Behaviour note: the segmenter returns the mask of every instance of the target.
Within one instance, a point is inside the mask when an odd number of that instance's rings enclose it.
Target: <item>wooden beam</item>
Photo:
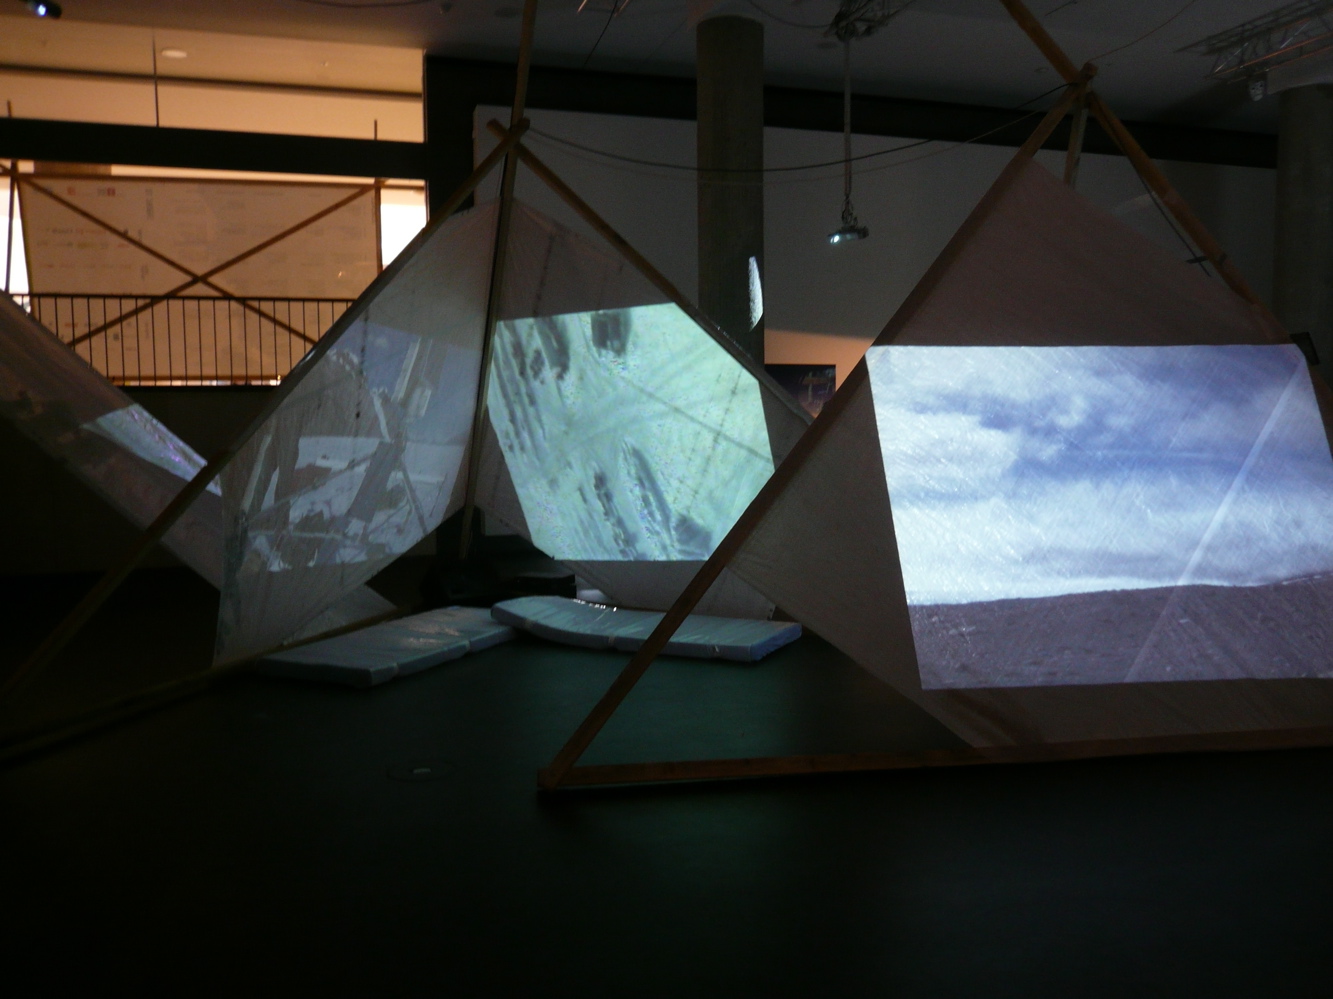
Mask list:
[[[427,178],[427,144],[419,142],[340,138],[215,130],[0,117],[0,156],[30,160],[324,175],[363,179],[377,177],[421,180]]]
[[[1231,261],[1224,250],[1116,115],[1094,91],[1088,94],[1089,109],[1146,183],[1232,290],[1259,310],[1276,338],[1282,340],[1281,326]],[[1000,0],[1019,26],[1067,82],[1073,82],[1079,75],[1072,62],[1036,18],[1020,0]]]
[[[700,600],[753,533],[843,413],[858,387],[869,377],[863,358],[821,413],[788,454],[620,674],[548,766],[538,774],[539,788],[552,789],[559,787],[584,752]],[[1045,141],[1073,104],[1077,88],[1071,86],[1043,119],[1006,168],[989,193],[956,234],[876,342],[891,338],[921,305],[993,205]]]
[[[517,155],[507,155],[504,162],[492,265],[473,418],[469,440],[459,547],[459,560],[465,560],[469,550],[485,429],[488,419],[489,376],[492,364],[494,336],[502,301],[517,168]],[[511,132],[524,115],[535,27],[537,0],[525,0],[514,96],[510,118]]]
[[[201,281],[210,278],[263,251],[329,215],[374,190],[378,195],[378,187],[364,186],[311,216],[218,265],[205,271],[197,278],[189,280],[159,295],[151,297],[146,303],[119,314],[115,318],[76,337],[68,342],[67,346],[74,347],[124,321],[182,293]],[[378,232],[378,211],[376,217],[376,227]],[[315,342],[307,337],[302,337],[309,342]],[[379,243],[377,238],[377,255]]]
[[[684,121],[696,119],[695,82],[692,78],[543,66],[533,66],[527,99],[527,108]],[[852,93],[853,115],[859,134],[1018,148],[1030,131],[1022,111],[998,107]],[[471,132],[477,106],[509,106],[513,95],[513,64],[442,57],[427,57],[425,70],[427,132],[431,139],[431,164],[438,158],[434,140],[453,134],[466,134],[466,167],[452,166],[460,178],[471,168]],[[1137,121],[1127,123],[1151,155],[1164,159],[1273,169],[1277,161],[1276,135]],[[765,86],[765,126],[842,134],[842,91]],[[1118,155],[1115,146],[1100,129],[1089,129],[1085,152]],[[1057,132],[1052,138],[1063,151],[1068,141]],[[0,153],[3,149],[4,120],[0,118]]]
[[[1089,94],[1089,109],[1122,150],[1148,186],[1181,226],[1203,255],[1211,262],[1222,278],[1235,293],[1262,311],[1277,330],[1281,326],[1230,259],[1225,251],[1156,164],[1145,152],[1119,119],[1095,92]]]
[[[270,395],[266,404],[243,433],[196,474],[140,536],[118,563],[114,564],[20,667],[0,684],[0,701],[11,695],[20,684],[46,668],[162,537],[290,394],[304,377],[334,344],[343,331],[361,318],[367,301],[394,279],[410,257],[410,250],[423,244],[510,151],[526,131],[529,123],[524,118],[451,195],[437,221],[427,226],[409,245],[408,249],[376,278],[354,306],[348,309],[329,332],[306,355]]]
[[[285,331],[313,345],[316,340],[243,299],[239,299],[226,289],[202,276],[138,239],[55,193],[45,186],[28,177],[15,174],[24,186],[34,189],[72,212],[106,230],[132,246],[188,276],[191,284],[200,283],[228,299],[236,302],[246,309],[271,322]]]
[[[1195,753],[1266,751],[1333,746],[1333,726],[1304,729],[1189,735],[1016,746],[946,749],[911,752],[872,752],[577,766],[571,769],[555,790],[621,785],[691,781],[711,781],[972,766],[991,764],[1005,765],[1075,761],[1104,758]]]
[[[311,644],[413,613],[415,608],[393,610],[298,640],[286,642],[264,651],[116,698],[74,715],[0,740],[0,766],[22,759],[202,692],[221,680],[237,675],[248,665],[274,654]]]
[[[1066,83],[1073,83],[1079,78],[1080,72],[1074,64],[1037,19],[1020,0],[1000,0],[1012,17],[1047,59]]]
[[[1064,182],[1071,187],[1076,187],[1077,179],[1085,137],[1088,111],[1087,86],[1085,82],[1080,88],[1074,109],[1064,172]],[[1084,66],[1083,74],[1086,80],[1090,80],[1096,73],[1096,67],[1089,63]]]

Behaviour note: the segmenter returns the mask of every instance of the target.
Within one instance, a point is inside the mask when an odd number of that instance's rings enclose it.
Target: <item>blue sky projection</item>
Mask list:
[[[1251,585],[1333,571],[1333,466],[1304,359],[1294,345],[1165,347],[876,347],[867,356],[897,540],[910,604],[952,603],[1187,584]]]

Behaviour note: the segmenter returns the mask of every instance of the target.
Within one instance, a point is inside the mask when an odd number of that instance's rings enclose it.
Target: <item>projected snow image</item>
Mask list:
[[[493,422],[535,544],[554,558],[574,560],[698,560],[706,558],[774,470],[759,387],[755,378],[673,304],[505,321],[497,329],[489,400]]]
[[[140,458],[186,481],[191,480],[205,465],[204,460],[191,448],[168,430],[137,403],[108,413],[87,424],[86,428],[128,450]],[[206,489],[211,493],[221,496],[221,488],[215,479]]]
[[[243,557],[248,568],[263,572],[379,561],[397,556],[434,528],[442,517],[465,451],[479,358],[476,350],[361,320],[351,328],[298,386],[287,402],[281,423],[247,447],[255,453],[242,480],[229,482],[244,518]]]
[[[923,686],[930,688],[1313,676],[1333,676],[1333,463],[1304,359],[1294,345],[1160,347],[877,347],[867,354],[884,464]]]

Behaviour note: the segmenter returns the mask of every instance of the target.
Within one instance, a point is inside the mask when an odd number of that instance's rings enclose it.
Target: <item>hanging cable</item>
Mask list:
[[[612,22],[621,9],[626,0],[613,0],[612,6],[596,40],[581,64],[581,68],[586,69],[598,49]]]
[[[828,236],[828,241],[832,244],[865,239],[869,234],[868,227],[861,225],[854,211],[851,198],[852,187],[851,90],[851,49],[852,35],[848,34],[843,40],[844,52],[843,125],[844,176],[844,195],[840,227]]]
[[[528,133],[546,141],[577,150],[598,158],[658,169],[697,174],[698,168],[694,165],[652,160],[625,155],[579,143],[532,126]],[[788,173],[843,166],[847,161],[846,156],[837,159],[794,165],[762,168],[761,170],[720,168],[710,169],[709,174],[739,173],[751,176],[757,172],[768,174]],[[885,149],[850,157],[851,162],[855,163],[879,158],[921,146],[948,140],[920,139]],[[1012,127],[1031,117],[1036,112],[1029,112],[963,140],[957,140],[958,144],[974,143]],[[1062,83],[1008,110],[1015,112],[1067,87]]]
[[[1153,28],[1128,42],[1095,55],[1088,61],[1097,62],[1109,55],[1117,53],[1136,45],[1154,35],[1171,24],[1196,4],[1199,0],[1190,0],[1169,17]]]
[[[359,9],[377,9],[418,6],[434,2],[436,0],[292,0],[314,6],[354,10]]]

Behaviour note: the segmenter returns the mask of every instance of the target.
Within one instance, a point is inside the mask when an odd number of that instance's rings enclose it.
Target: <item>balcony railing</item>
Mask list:
[[[277,384],[349,307],[353,300],[300,298],[170,297],[42,293],[14,295],[19,304],[95,369],[115,384],[200,386],[244,384]]]

